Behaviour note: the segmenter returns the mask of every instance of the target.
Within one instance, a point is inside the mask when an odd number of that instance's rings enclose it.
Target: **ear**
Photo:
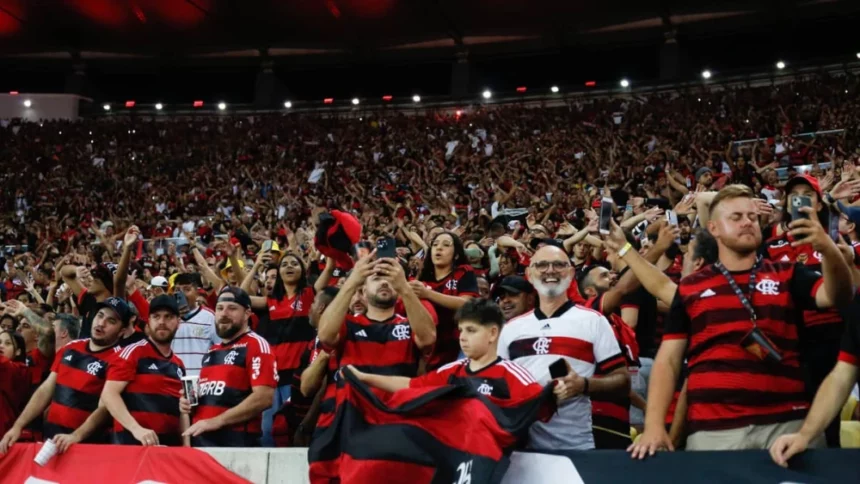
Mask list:
[[[719,236],[718,231],[718,226],[714,220],[713,219],[709,219],[707,226],[707,230],[715,237]]]

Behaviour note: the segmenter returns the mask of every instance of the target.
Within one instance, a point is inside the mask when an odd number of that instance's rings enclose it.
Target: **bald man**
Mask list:
[[[528,269],[529,279],[538,294],[539,301],[536,309],[508,322],[502,332],[498,345],[498,352],[500,356],[514,361],[528,369],[538,382],[545,386],[551,380],[549,366],[560,359],[566,363],[568,374],[559,379],[555,392],[564,403],[560,404],[558,413],[547,423],[537,422],[530,429],[529,448],[537,450],[564,449],[591,449],[595,448],[592,430],[590,394],[609,394],[628,395],[630,383],[626,362],[609,322],[600,313],[572,304],[566,295],[573,278],[573,269],[566,253],[557,247],[545,246],[536,252]],[[595,373],[602,377],[593,379]]]

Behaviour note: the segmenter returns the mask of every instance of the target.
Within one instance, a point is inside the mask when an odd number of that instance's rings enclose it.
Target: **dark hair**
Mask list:
[[[278,262],[275,285],[272,292],[272,298],[277,300],[282,301],[286,295],[286,291],[280,271],[280,265],[286,258],[291,257],[298,261],[301,269],[300,277],[296,289],[296,293],[297,295],[301,294],[304,289],[308,284],[306,267],[302,259],[297,255],[293,253],[285,253]]]
[[[693,233],[696,243],[693,255],[693,260],[702,259],[705,265],[716,263],[718,259],[718,246],[716,241],[714,238],[706,229],[699,227]]]
[[[12,330],[13,331],[17,331],[20,322],[19,319],[9,314],[5,314],[1,316],[0,317],[0,322],[1,322],[6,319],[9,319],[13,321]]]
[[[454,269],[461,265],[468,264],[468,260],[465,254],[464,247],[459,237],[453,233],[444,231],[433,237],[428,247],[427,252],[424,258],[423,266],[418,278],[419,281],[436,281],[435,270],[432,259],[432,255],[433,245],[438,238],[444,235],[448,235],[452,238],[454,251],[451,267]]]
[[[498,305],[493,301],[477,298],[473,298],[468,300],[465,304],[458,309],[455,315],[455,320],[457,323],[466,321],[473,322],[483,325],[494,325],[500,328],[504,326],[505,320],[504,316]]]
[[[202,281],[199,273],[179,273],[174,280],[174,286],[185,285],[191,285],[199,289],[202,285]]]
[[[325,300],[325,304],[328,305],[337,295],[339,291],[339,288],[332,286],[328,286],[323,289],[319,294],[323,296]]]
[[[13,355],[12,361],[22,363],[26,362],[26,344],[23,338],[20,334],[13,332],[5,330],[0,330],[0,334],[5,333],[9,334],[14,346],[15,346],[16,350],[20,350],[20,355]]]
[[[589,276],[594,269],[599,267],[608,268],[604,265],[600,263],[594,263],[594,264],[584,267],[580,270],[576,276],[576,279],[579,292],[584,296],[587,288],[594,285],[594,280]]]

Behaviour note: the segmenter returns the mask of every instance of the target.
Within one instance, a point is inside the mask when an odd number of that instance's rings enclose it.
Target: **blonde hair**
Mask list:
[[[719,191],[713,199],[709,208],[709,217],[713,215],[715,209],[721,202],[738,198],[754,198],[754,194],[751,188],[745,185],[739,184],[727,185]]]

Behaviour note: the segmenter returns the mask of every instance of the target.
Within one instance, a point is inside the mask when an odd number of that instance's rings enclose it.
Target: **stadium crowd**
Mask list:
[[[563,107],[477,106],[456,114],[437,110],[414,116],[380,111],[340,118],[296,114],[146,118],[112,116],[75,122],[5,120],[0,131],[0,164],[2,168],[0,369],[0,454],[19,441],[53,438],[61,451],[78,442],[212,446],[305,446],[324,436],[337,411],[343,367],[380,392],[463,381],[495,402],[533,396],[553,379],[558,412],[532,426],[527,444],[534,449],[630,448],[636,458],[664,448],[711,449],[770,448],[778,464],[811,445],[839,446],[838,414],[856,381],[860,342],[853,288],[860,285],[860,111],[858,78],[816,75],[787,84],[575,100]],[[198,377],[195,395],[184,395],[183,381]],[[631,425],[642,435],[632,444]]]

